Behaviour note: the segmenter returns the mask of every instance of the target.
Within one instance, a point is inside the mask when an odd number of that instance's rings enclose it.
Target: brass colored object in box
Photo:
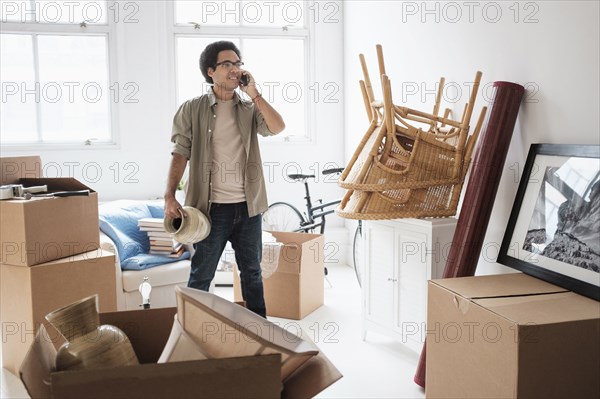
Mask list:
[[[68,341],[57,351],[56,362],[57,371],[112,367],[134,365],[139,364],[137,357],[127,336],[117,327],[110,325],[100,325],[97,307],[97,295],[93,295],[47,314],[46,318],[63,336]]]

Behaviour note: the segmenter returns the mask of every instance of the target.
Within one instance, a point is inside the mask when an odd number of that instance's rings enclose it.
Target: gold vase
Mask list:
[[[56,371],[111,367],[133,365],[139,364],[131,343],[123,331],[113,325],[100,325],[97,307],[97,295],[93,295],[47,314],[45,317],[63,336],[68,341],[59,348],[56,359]]]

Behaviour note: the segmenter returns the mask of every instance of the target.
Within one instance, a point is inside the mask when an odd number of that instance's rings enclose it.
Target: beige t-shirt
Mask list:
[[[212,186],[212,193],[211,198],[214,203],[233,203],[244,202],[246,199],[244,187],[245,176],[244,173],[246,162],[246,154],[234,113],[234,105],[233,100],[227,101],[218,100],[214,108],[216,117],[214,130],[211,142],[213,161],[211,176]]]

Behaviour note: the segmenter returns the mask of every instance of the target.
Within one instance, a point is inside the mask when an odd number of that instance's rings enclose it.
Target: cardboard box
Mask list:
[[[524,274],[513,274],[432,280],[429,285],[427,335],[426,394],[427,398],[564,398],[568,397],[587,398],[600,398],[600,385],[597,380],[600,373],[600,302],[582,296]]]
[[[279,317],[298,320],[303,318],[324,304],[324,261],[323,257],[324,239],[322,235],[318,234],[295,233],[291,232],[270,232],[280,242],[284,244],[279,255],[278,265],[274,273],[269,278],[263,278],[264,294],[267,312],[268,316]],[[234,273],[234,301],[242,301],[241,286],[238,269]]]
[[[38,156],[23,156],[21,157],[4,157],[0,158],[0,182],[2,185],[9,184],[16,184],[20,178],[37,178],[42,177],[42,173],[41,158]]]
[[[0,293],[0,317],[2,324],[2,356],[3,366],[15,374],[32,342],[41,323],[46,323],[44,318],[47,313],[94,294],[98,294],[99,311],[113,311],[117,309],[116,292],[116,275],[114,254],[106,251],[98,250],[30,267],[26,267],[3,264],[0,265],[1,282]],[[63,341],[58,332],[50,326],[49,330],[53,339],[58,344]]]
[[[26,186],[48,185],[48,192],[79,190],[90,190],[90,196],[52,197],[40,197],[27,200],[0,200],[0,217],[2,221],[0,228],[0,263],[25,266],[30,266],[87,252],[99,248],[98,194],[74,178],[21,178],[14,183]]]
[[[20,376],[32,398],[81,398],[100,397],[145,398],[197,398],[238,397],[273,398],[284,397],[312,397],[340,378],[340,374],[323,354],[313,358],[294,373],[284,383],[282,392],[280,355],[270,355],[156,364],[169,337],[176,312],[175,308],[127,311],[101,314],[100,323],[118,326],[128,336],[140,361],[140,365],[104,369],[57,372],[52,372],[52,362],[56,353],[54,347],[43,339],[43,329],[38,335],[21,368]]]

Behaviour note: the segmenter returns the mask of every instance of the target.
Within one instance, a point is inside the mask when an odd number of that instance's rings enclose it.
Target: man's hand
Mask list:
[[[183,211],[181,204],[176,200],[174,196],[165,196],[165,202],[164,207],[165,217],[173,219],[180,218],[181,216],[186,217],[185,213]]]
[[[240,79],[242,75],[246,75],[248,78],[248,84],[246,85],[239,85],[241,91],[245,92],[247,94],[252,98],[255,98],[259,93],[256,87],[256,83],[254,78],[251,73],[245,70],[240,70],[240,74],[239,77]]]

